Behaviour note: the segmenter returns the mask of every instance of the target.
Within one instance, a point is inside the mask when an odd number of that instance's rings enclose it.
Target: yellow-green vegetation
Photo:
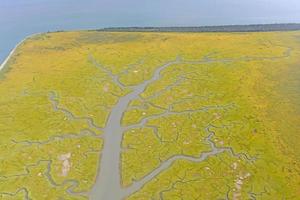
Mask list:
[[[120,174],[120,185],[114,185],[110,190],[121,191],[118,198],[132,200],[159,200],[258,199],[299,199],[300,193],[300,67],[300,32],[220,33],[141,33],[81,31],[40,34],[32,37],[21,44],[11,58],[1,75],[0,88],[0,199],[88,199],[94,185],[101,177],[101,158],[108,152],[118,151],[113,140],[107,141],[114,134],[120,134],[123,140],[116,145],[120,147],[119,170],[110,172]],[[127,94],[132,97],[126,109],[118,111],[122,114],[122,121],[112,121],[123,129],[119,132],[108,132],[109,116]],[[110,163],[102,163],[106,168]]]

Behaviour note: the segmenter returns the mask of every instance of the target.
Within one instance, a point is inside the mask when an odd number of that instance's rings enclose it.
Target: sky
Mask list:
[[[28,35],[33,33],[60,30],[87,29],[93,29],[107,27],[130,26],[190,26],[213,25],[242,24],[273,23],[279,23],[300,22],[300,0],[0,0],[0,62],[18,42]]]

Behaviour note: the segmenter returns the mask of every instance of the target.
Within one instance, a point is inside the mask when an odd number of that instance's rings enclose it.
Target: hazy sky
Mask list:
[[[186,26],[209,25],[232,24],[274,23],[287,22],[300,22],[300,0],[0,0],[0,61],[15,44],[25,36],[37,32],[44,32],[49,30],[72,29],[91,29],[104,27],[121,26]]]
[[[73,28],[77,28],[77,23],[87,28],[92,27],[115,26],[162,26],[185,25],[204,25],[227,24],[267,23],[278,22],[300,22],[300,0],[0,0],[0,23],[5,23],[8,21],[19,25],[28,22],[38,22],[39,27],[43,23],[50,24],[50,27]],[[41,18],[46,21],[41,23]]]

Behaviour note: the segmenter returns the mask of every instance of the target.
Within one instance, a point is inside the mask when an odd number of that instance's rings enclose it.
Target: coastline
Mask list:
[[[300,31],[300,23],[276,23],[274,24],[259,24],[237,25],[226,25],[210,26],[180,27],[122,27],[110,27],[98,29],[81,29],[65,30],[51,31],[53,32],[57,32],[80,31],[89,31],[112,32],[197,32],[201,33],[206,32],[246,32],[263,32],[286,31]],[[23,42],[32,37],[44,33],[40,32],[36,33],[30,35],[26,37],[15,46],[10,52],[4,61],[0,64],[0,73],[4,68],[16,50]]]
[[[28,39],[37,35],[41,34],[43,33],[34,33],[36,34],[32,34],[26,37],[17,44],[11,51],[4,61],[1,63],[0,68],[0,72],[4,69],[6,65],[15,52],[18,47],[22,44]]]

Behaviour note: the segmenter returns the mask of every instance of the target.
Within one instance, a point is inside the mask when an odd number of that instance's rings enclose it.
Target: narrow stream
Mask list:
[[[168,168],[175,160],[182,159],[186,159],[195,162],[200,162],[211,156],[215,155],[224,151],[230,151],[233,155],[232,149],[228,148],[216,148],[210,138],[207,139],[212,148],[210,152],[205,152],[198,157],[194,157],[182,155],[176,155],[165,161],[157,168],[137,182],[136,182],[130,187],[126,188],[122,188],[121,183],[121,146],[124,129],[121,124],[122,117],[131,101],[137,98],[145,90],[147,86],[160,78],[160,72],[171,65],[180,63],[195,64],[199,64],[220,62],[222,63],[229,62],[233,62],[245,60],[266,60],[281,59],[290,56],[292,48],[287,48],[286,52],[282,56],[272,57],[247,57],[236,59],[219,59],[215,60],[207,59],[203,59],[199,61],[184,61],[178,58],[174,61],[169,62],[156,69],[151,79],[145,81],[137,86],[132,87],[133,91],[125,96],[121,97],[118,102],[114,107],[111,112],[104,130],[103,138],[104,140],[104,146],[102,151],[101,158],[98,165],[99,167],[95,185],[89,194],[91,200],[120,200],[142,188],[142,186],[159,174],[163,170]],[[114,82],[117,80],[113,77]]]
[[[99,159],[99,169],[95,184],[90,194],[90,200],[120,200],[126,195],[125,191],[121,188],[121,173],[120,169],[121,153],[121,146],[123,135],[123,129],[121,123],[122,117],[128,106],[130,102],[138,97],[146,88],[150,84],[160,78],[160,72],[167,67],[180,61],[176,60],[165,64],[162,66],[156,69],[151,79],[147,80],[140,84],[134,87],[133,91],[125,96],[120,98],[118,102],[114,107],[111,112],[106,125],[104,129],[104,145],[101,156],[101,159]]]

